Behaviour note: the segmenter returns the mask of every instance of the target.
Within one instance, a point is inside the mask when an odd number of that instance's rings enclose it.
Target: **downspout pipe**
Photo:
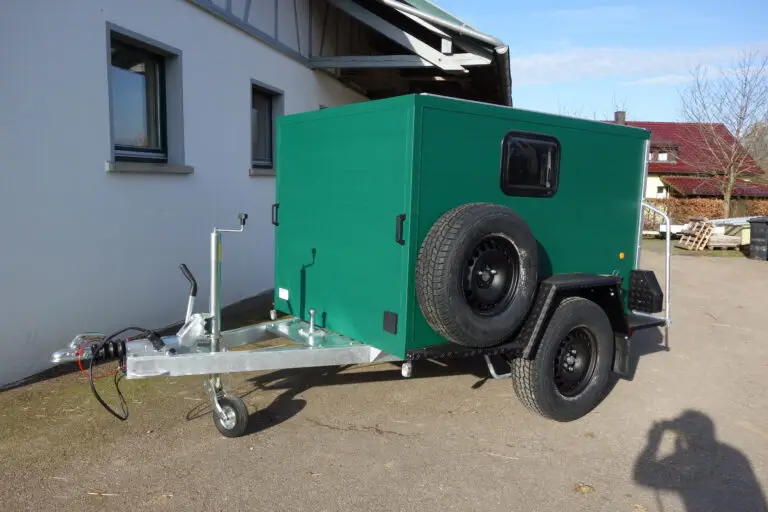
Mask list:
[[[424,12],[400,1],[394,0],[377,0],[379,3],[400,11],[411,14],[435,25],[452,31],[462,36],[468,37],[487,44],[493,47],[495,54],[500,58],[496,62],[500,72],[504,85],[500,99],[502,104],[512,106],[513,104],[511,96],[511,81],[509,61],[509,47],[501,40],[492,36],[480,32],[469,27],[465,24],[459,24],[448,21],[441,18]]]

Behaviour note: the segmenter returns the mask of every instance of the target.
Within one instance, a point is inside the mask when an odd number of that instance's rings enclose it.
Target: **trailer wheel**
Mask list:
[[[447,212],[431,227],[420,249],[416,271],[416,293],[421,310],[428,324],[439,334],[450,341],[467,347],[486,347],[499,344],[515,332],[524,319],[532,303],[538,281],[538,249],[537,242],[524,219],[511,209],[500,205],[485,203],[471,203],[459,206]]]
[[[219,404],[226,415],[226,419],[222,420],[216,410],[213,411],[213,418],[215,426],[222,435],[233,438],[243,436],[248,423],[249,415],[247,407],[243,400],[239,397],[231,395],[225,395],[218,398]]]
[[[563,422],[577,420],[599,405],[610,376],[613,350],[613,331],[607,315],[596,303],[580,297],[571,297],[562,301],[555,311],[549,322],[534,359],[517,358],[511,361],[512,379],[515,392],[526,408],[547,418]]]

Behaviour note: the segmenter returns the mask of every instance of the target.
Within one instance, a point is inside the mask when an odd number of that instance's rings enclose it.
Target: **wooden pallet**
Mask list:
[[[734,249],[738,250],[741,245],[741,236],[722,235],[712,234],[707,244],[707,249],[724,249],[722,250]]]
[[[690,228],[682,232],[680,241],[675,246],[688,250],[699,251],[704,250],[714,230],[714,226],[709,221],[697,221],[692,224]]]

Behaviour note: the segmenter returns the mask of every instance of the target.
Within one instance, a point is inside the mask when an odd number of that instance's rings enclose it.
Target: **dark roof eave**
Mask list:
[[[406,11],[436,25],[470,39],[481,46],[489,49],[493,54],[493,62],[496,67],[500,82],[499,92],[494,103],[512,107],[511,88],[511,78],[509,46],[499,39],[474,29],[463,21],[428,0],[376,0],[380,3],[388,6],[393,9]]]

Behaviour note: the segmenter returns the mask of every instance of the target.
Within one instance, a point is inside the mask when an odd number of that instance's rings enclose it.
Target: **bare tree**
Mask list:
[[[569,107],[567,106],[561,105],[559,99],[558,101],[557,115],[571,117],[579,118],[583,118],[583,106],[578,108]]]
[[[743,144],[747,151],[753,158],[764,173],[763,181],[768,180],[768,176],[764,176],[768,171],[768,119],[755,125],[748,130],[744,137]]]
[[[706,68],[700,65],[694,69],[692,83],[681,95],[683,117],[687,123],[681,136],[689,150],[686,154],[679,154],[677,158],[695,168],[702,176],[711,177],[707,182],[716,184],[724,199],[724,217],[730,217],[732,196],[736,185],[745,177],[762,173],[755,162],[768,155],[767,145],[756,143],[747,151],[744,142],[749,139],[749,134],[768,120],[768,57],[753,51],[746,52],[730,67],[719,71],[714,77],[710,77]]]
[[[617,97],[615,92],[612,97],[612,111],[606,118],[611,120],[614,112],[621,111],[626,112],[628,108],[628,101],[626,97],[620,100]]]

